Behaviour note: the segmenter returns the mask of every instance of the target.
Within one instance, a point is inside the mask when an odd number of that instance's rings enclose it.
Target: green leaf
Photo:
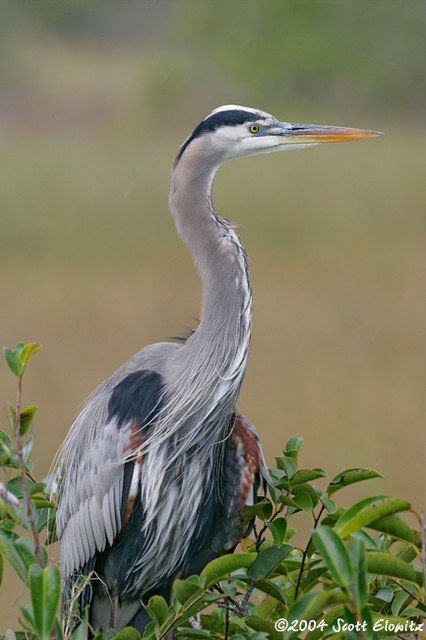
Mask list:
[[[411,562],[417,557],[417,553],[415,548],[414,547],[414,546],[409,544],[409,545],[404,546],[400,551],[399,549],[396,555],[407,562]]]
[[[88,626],[87,613],[85,618],[80,622],[69,638],[69,640],[87,640],[89,636],[89,630]],[[99,636],[95,636],[95,640],[99,640]],[[103,640],[102,635],[100,640]]]
[[[32,343],[28,343],[23,346],[19,353],[19,360],[21,367],[21,373],[23,373],[28,362],[35,354],[41,350],[41,345],[33,342]]]
[[[132,627],[126,627],[121,630],[114,636],[114,640],[140,640],[141,638],[141,634],[139,631]]]
[[[332,479],[327,489],[327,494],[331,495],[340,489],[349,485],[366,480],[376,478],[384,478],[381,474],[375,470],[359,468],[354,468],[343,471]]]
[[[328,499],[325,495],[319,494],[318,493],[318,498],[320,502],[324,505],[329,514],[335,514],[337,510],[337,506],[335,502],[329,498]]]
[[[406,609],[404,618],[411,617],[420,617],[423,622],[425,615],[425,610],[423,606],[419,606],[421,607],[411,607]]]
[[[17,345],[16,349],[12,349],[8,347],[4,347],[3,350],[6,361],[10,369],[14,374],[15,376],[19,377],[21,374],[21,365],[19,359],[19,352],[17,351],[20,346],[23,347],[23,342]]]
[[[267,634],[267,638],[270,640],[282,640],[282,633],[277,631],[273,623],[267,620],[263,619],[258,616],[252,615],[248,615],[244,620],[245,623],[249,628],[259,632],[263,632]],[[249,637],[252,638],[251,634]]]
[[[25,605],[21,607],[21,614],[22,614],[25,621],[25,622],[20,619],[20,622],[25,628],[33,630],[34,628],[34,624],[33,609],[31,605]]]
[[[28,461],[29,462],[33,447],[33,440],[32,436],[30,437],[29,437],[22,450],[23,460],[24,458],[24,462],[27,466]]]
[[[37,406],[31,405],[22,410],[20,414],[20,432],[22,436],[26,434],[32,423],[35,414],[37,410]]]
[[[291,498],[286,495],[281,495],[279,498],[279,502],[293,508],[293,509],[300,510],[300,508]]]
[[[276,459],[277,465],[279,469],[285,471],[286,475],[289,480],[292,478],[296,471],[296,465],[292,458],[287,456],[282,456]]]
[[[271,502],[266,498],[261,500],[253,505],[249,505],[244,507],[243,512],[243,517],[245,522],[250,522],[254,517],[258,517],[261,519],[266,520],[271,517],[273,508]]]
[[[337,604],[326,611],[319,618],[317,627],[314,631],[310,631],[306,636],[306,640],[316,640],[324,637],[324,630],[330,629],[331,626],[339,617],[342,618],[345,616],[345,607],[341,604]],[[325,637],[332,637],[337,639],[335,635],[331,636],[327,635]],[[338,640],[343,640],[340,636]]]
[[[176,579],[173,584],[173,590],[174,596],[181,605],[185,604],[194,597],[195,597],[202,593],[203,589],[201,585],[190,578],[185,580]]]
[[[361,612],[360,620],[365,623],[366,627],[367,627],[364,636],[365,640],[380,640],[379,636],[375,633],[374,629],[373,620],[370,609],[366,605]],[[356,635],[356,640],[358,640],[358,638]]]
[[[344,587],[348,587],[351,583],[353,579],[353,571],[348,551],[342,540],[335,531],[327,527],[320,527],[313,532],[312,537],[313,543],[323,558],[334,580],[338,586]]]
[[[287,527],[285,539],[287,541],[291,540],[297,532],[297,529],[291,527]]]
[[[317,468],[312,469],[302,469],[297,471],[294,475],[291,482],[293,487],[296,484],[308,482],[322,477],[326,477],[327,473],[323,469]]]
[[[287,522],[285,518],[277,518],[273,521],[266,523],[273,537],[274,541],[277,546],[281,546],[284,541],[287,528]]]
[[[323,565],[316,568],[311,567],[309,571],[307,571],[305,576],[301,582],[301,592],[304,593],[312,590],[314,586],[320,582],[319,578],[325,573],[327,572],[327,568],[324,563],[320,563]]]
[[[45,491],[46,487],[45,483],[43,482],[39,482],[32,484],[29,488],[29,492],[30,496],[32,496],[37,493]]]
[[[284,604],[286,604],[286,598],[284,594],[282,589],[274,582],[271,580],[264,579],[266,580],[262,580],[256,581],[256,589],[264,593],[269,596],[271,596],[275,599]]]
[[[329,606],[334,604],[346,602],[349,598],[344,592],[339,589],[331,589],[333,590],[324,591],[317,593],[308,593],[298,599],[290,609],[286,617],[289,623],[298,620],[304,620],[309,621],[317,618],[324,613],[324,609]]]
[[[321,523],[321,524],[333,527],[337,521],[345,511],[345,508],[341,507],[337,507],[335,511],[326,513]]]
[[[285,454],[291,457],[296,457],[300,450],[302,446],[303,442],[303,438],[297,437],[291,437],[287,442],[285,448]]]
[[[166,622],[161,629],[162,632],[168,631],[177,627],[177,625],[181,626],[185,622],[192,617],[196,616],[204,610],[207,606],[212,605],[219,601],[223,601],[224,597],[222,593],[206,593],[204,596],[196,599],[190,604],[185,607],[185,609],[180,609],[177,613],[178,617],[176,620],[176,615],[171,616]]]
[[[40,640],[50,640],[50,633],[54,624],[57,610],[59,604],[61,587],[60,573],[56,566],[52,565],[43,569],[38,565],[32,565],[30,568],[30,588],[34,619],[35,628],[39,636]]]
[[[374,538],[365,531],[361,529],[354,532],[351,536],[352,539],[356,539],[360,540],[363,544],[366,550],[378,550],[377,538]]]
[[[406,580],[413,583],[419,582],[419,580],[413,566],[401,559],[386,552],[374,551],[367,551],[366,558],[367,571],[375,575],[383,575]]]
[[[308,494],[311,500],[313,507],[317,505],[319,500],[317,492],[314,487],[310,484],[306,482],[302,483],[297,484],[296,486],[292,487],[293,499],[297,496],[303,493]]]
[[[153,595],[149,600],[145,608],[153,619],[157,622],[160,626],[167,620],[169,612],[169,607],[164,597],[157,595]]]
[[[400,592],[396,594],[391,606],[391,611],[393,616],[398,616],[403,609],[412,601],[412,597],[404,591],[400,591]]]
[[[15,541],[15,548],[25,564],[28,569],[34,564],[37,564],[37,558],[35,552],[35,546],[33,541],[29,539],[25,538],[17,538]]]
[[[375,595],[374,597],[387,603],[389,603],[393,600],[394,594],[393,590],[388,587],[382,587]]]
[[[293,502],[300,508],[305,511],[309,513],[313,510],[314,507],[311,496],[305,492],[301,492],[293,497]]]
[[[6,447],[7,450],[10,450],[12,447],[12,442],[8,434],[2,430],[0,430],[0,447]]]
[[[279,547],[273,546],[266,549],[259,554],[251,566],[247,570],[247,574],[251,579],[255,581],[266,578],[274,570],[293,548],[291,545],[284,544]]]
[[[35,495],[37,496],[32,496],[31,501],[34,506],[38,509],[53,509],[55,508],[53,503],[51,503],[48,499],[43,496],[41,496]]]
[[[271,499],[275,504],[278,503],[281,495],[281,490],[279,487],[270,485],[268,488],[268,491],[271,497]]]
[[[199,576],[206,579],[205,587],[210,587],[226,577],[231,573],[236,570],[249,567],[255,560],[257,556],[253,553],[244,553],[240,554],[227,554],[213,560],[204,567]]]
[[[367,526],[374,530],[379,531],[400,539],[413,543],[415,537],[415,533],[398,515],[387,515],[372,522]]]
[[[269,620],[274,621],[286,613],[286,606],[279,600],[273,596],[267,595],[252,612],[260,617],[265,620]]]
[[[185,630],[179,631],[173,635],[173,637],[180,638],[196,638],[203,639],[207,638],[208,639],[212,637],[209,631],[201,630],[203,629],[186,628]]]
[[[0,528],[0,552],[4,554],[18,575],[20,579],[24,584],[28,584],[27,568],[19,553],[17,551],[15,547],[15,542],[18,537],[15,533],[6,531],[5,529]]]
[[[348,549],[354,573],[354,577],[351,586],[354,599],[354,604],[359,615],[364,608],[366,607],[368,598],[368,592],[366,568],[366,559],[365,546],[360,538],[354,538],[349,542]]]
[[[395,498],[383,496],[375,496],[357,502],[343,513],[335,525],[334,529],[343,539],[355,531],[368,525],[378,519],[391,514],[405,510],[409,510],[411,506],[409,502]]]
[[[223,622],[213,615],[208,614],[204,613],[200,615],[199,620],[201,624],[201,628],[204,630],[215,632],[218,634],[223,632]]]

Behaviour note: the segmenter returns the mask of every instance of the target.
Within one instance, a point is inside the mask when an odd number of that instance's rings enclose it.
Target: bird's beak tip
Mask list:
[[[342,132],[339,136],[339,132],[337,132],[336,136],[338,139],[338,141],[353,140],[359,140],[377,137],[384,135],[384,133],[378,131],[359,129],[353,129],[349,128],[345,134],[345,129],[342,129]]]

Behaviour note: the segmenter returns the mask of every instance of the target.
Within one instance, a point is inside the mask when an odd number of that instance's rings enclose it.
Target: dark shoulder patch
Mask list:
[[[161,402],[161,397],[163,389],[163,382],[162,378],[158,373],[148,370],[141,370],[128,375],[116,385],[112,392],[108,406],[109,414],[109,419],[116,418],[119,429],[124,424],[135,420],[142,426],[150,422],[159,413]]]
[[[190,143],[197,138],[205,133],[214,131],[222,126],[235,126],[254,121],[261,116],[251,111],[240,109],[231,109],[227,110],[219,111],[210,115],[201,122],[194,130],[181,147],[176,158],[174,167],[177,164],[183,153]]]

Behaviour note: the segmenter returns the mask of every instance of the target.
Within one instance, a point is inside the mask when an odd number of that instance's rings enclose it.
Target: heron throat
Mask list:
[[[191,370],[196,372],[198,389],[203,386],[204,391],[201,395],[210,395],[209,399],[225,403],[229,412],[234,407],[245,372],[251,335],[252,303],[251,285],[246,252],[231,222],[219,216],[214,209],[211,193],[213,180],[217,166],[201,171],[199,162],[193,172],[194,159],[186,150],[172,174],[170,194],[170,207],[178,232],[190,251],[202,281],[202,306],[200,323],[197,329],[184,345],[185,357],[181,359],[189,376]]]

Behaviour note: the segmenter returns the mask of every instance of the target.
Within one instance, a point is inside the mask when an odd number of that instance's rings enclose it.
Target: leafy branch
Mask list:
[[[12,472],[13,476],[6,484],[2,482],[4,506],[1,512],[0,527],[0,553],[5,556],[22,581],[29,589],[32,603],[21,608],[23,632],[26,636],[45,640],[56,639],[61,635],[58,631],[60,627],[57,616],[60,593],[60,577],[58,568],[52,565],[48,567],[47,552],[40,540],[40,532],[47,528],[53,506],[46,495],[44,482],[35,482],[32,472],[31,454],[33,442],[32,438],[25,439],[32,425],[37,408],[31,405],[22,410],[23,381],[29,360],[42,348],[36,343],[20,343],[13,349],[6,347],[4,353],[8,366],[17,379],[17,392],[14,406],[10,405],[8,410],[9,426],[12,438],[5,431],[0,431],[0,462],[7,479]],[[30,532],[30,539],[15,530],[20,527]]]
[[[375,640],[385,636],[404,638],[421,624],[426,615],[426,536],[423,514],[416,514],[420,530],[411,528],[404,517],[412,511],[409,501],[382,495],[368,496],[347,507],[336,501],[344,487],[382,477],[377,471],[360,468],[344,470],[327,483],[327,472],[320,468],[304,469],[299,466],[302,438],[290,438],[270,474],[272,480],[257,503],[245,508],[242,523],[248,533],[241,543],[241,552],[222,556],[209,563],[199,575],[175,580],[170,601],[154,595],[145,606],[151,618],[142,634],[131,628],[96,633],[90,628],[88,611],[80,612],[74,607],[71,617],[61,620],[58,612],[60,596],[60,575],[57,567],[48,563],[47,551],[41,540],[42,532],[49,536],[56,507],[47,494],[45,484],[34,479],[31,457],[33,440],[29,435],[36,409],[33,405],[22,410],[22,387],[28,361],[40,348],[36,343],[20,344],[16,348],[4,350],[9,367],[18,380],[16,403],[8,410],[10,434],[0,429],[0,463],[5,481],[0,483],[0,586],[2,558],[7,560],[29,591],[31,603],[21,607],[20,629],[7,635],[12,640],[85,640],[91,636],[96,640],[163,640],[170,638],[225,640],[288,640],[297,637],[313,640],[321,638]],[[295,516],[301,512],[310,515],[312,524],[304,545],[293,544]]]
[[[25,344],[20,342],[14,350],[7,347],[4,348],[4,353],[8,364],[11,370],[18,378],[18,382],[15,409],[11,416],[12,424],[15,423],[15,427],[14,432],[17,445],[17,451],[19,463],[21,483],[24,498],[28,517],[35,546],[35,553],[39,566],[43,568],[43,562],[38,532],[35,521],[27,479],[27,471],[24,456],[24,452],[22,427],[28,428],[35,413],[35,407],[29,407],[21,414],[22,387],[23,379],[28,361],[41,349],[41,345],[34,343]]]

